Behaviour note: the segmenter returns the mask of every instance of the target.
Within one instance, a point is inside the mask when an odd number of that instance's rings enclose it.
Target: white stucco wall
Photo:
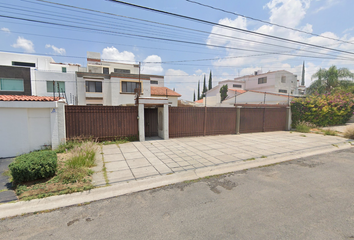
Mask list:
[[[64,104],[55,102],[10,102],[0,101],[0,157],[11,157],[41,149],[46,145],[51,145],[55,149],[61,142],[65,142],[65,127]]]
[[[238,104],[263,104],[264,102],[264,93],[248,92],[238,95],[236,100]],[[277,95],[273,94],[266,94],[265,104],[287,104],[288,102],[288,97],[284,95],[284,96]],[[223,101],[222,105],[233,105],[235,102],[235,98],[233,97],[224,101]],[[290,97],[290,102],[292,98],[293,97]]]

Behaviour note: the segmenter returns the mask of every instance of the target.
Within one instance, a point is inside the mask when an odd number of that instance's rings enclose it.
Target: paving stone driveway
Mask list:
[[[283,155],[294,154],[306,151],[312,151],[321,148],[328,148],[335,147],[333,145],[345,142],[345,138],[330,136],[325,136],[317,134],[304,134],[293,132],[270,132],[266,133],[259,133],[235,135],[227,135],[200,137],[178,138],[167,140],[157,140],[142,142],[134,142],[118,145],[109,145],[103,146],[103,156],[108,178],[110,184],[125,181],[129,181],[154,176],[189,170],[228,163],[247,160],[253,158],[268,157],[276,155]],[[94,179],[94,185],[104,185],[105,182],[102,176]]]

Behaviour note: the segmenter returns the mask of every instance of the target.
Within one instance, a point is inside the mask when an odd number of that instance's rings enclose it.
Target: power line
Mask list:
[[[185,0],[188,2],[200,5],[206,7],[216,10],[231,14],[245,18],[251,19],[252,20],[257,21],[271,25],[272,25],[290,30],[291,30],[319,37],[337,41],[339,42],[353,44],[352,42],[342,40],[329,37],[323,36],[319,34],[309,32],[294,28],[289,27],[282,25],[274,23],[273,23],[259,19],[236,13],[219,8],[215,7],[205,4],[191,0]]]
[[[163,14],[188,20],[202,23],[215,26],[219,26],[220,27],[238,31],[251,34],[283,41],[299,44],[318,48],[349,54],[354,55],[354,53],[337,49],[330,48],[317,45],[303,42],[289,39],[281,37],[271,35],[257,32],[230,26],[217,23],[205,20],[187,16],[174,13],[156,9],[143,6],[117,0],[106,0],[117,3],[141,9],[146,10]],[[43,1],[41,0],[36,0],[39,1]]]

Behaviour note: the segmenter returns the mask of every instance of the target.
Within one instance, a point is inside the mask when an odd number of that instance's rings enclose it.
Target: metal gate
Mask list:
[[[145,128],[145,137],[151,137],[158,136],[158,109],[156,108],[145,108],[144,110]]]

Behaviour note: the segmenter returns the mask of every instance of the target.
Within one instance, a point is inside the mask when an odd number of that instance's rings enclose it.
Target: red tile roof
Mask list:
[[[18,95],[0,95],[0,101],[53,101],[53,97],[48,97],[36,96]],[[59,100],[59,97],[55,97],[55,101]]]
[[[239,93],[243,93],[247,91],[246,90],[236,89],[229,89],[230,91],[234,91]]]
[[[151,87],[151,95],[154,96],[167,96],[180,97],[182,96],[178,93],[166,87]],[[166,91],[167,89],[167,93]]]
[[[203,99],[201,99],[196,101],[194,102],[196,103],[203,103]]]

